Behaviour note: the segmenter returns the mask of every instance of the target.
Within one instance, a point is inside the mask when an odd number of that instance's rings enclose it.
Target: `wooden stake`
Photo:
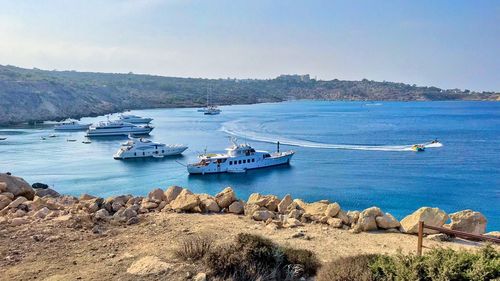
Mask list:
[[[423,221],[419,221],[418,230],[418,235],[417,252],[417,256],[421,256],[422,254],[422,249],[423,237],[424,223]]]

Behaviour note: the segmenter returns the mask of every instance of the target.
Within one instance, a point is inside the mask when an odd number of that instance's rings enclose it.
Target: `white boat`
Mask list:
[[[138,124],[148,124],[154,119],[150,118],[146,118],[135,115],[129,114],[123,114],[119,116],[120,121],[121,121],[129,123]]]
[[[129,141],[123,143],[119,149],[114,155],[114,159],[142,158],[147,157],[162,158],[165,156],[170,156],[182,154],[188,147],[187,146],[178,144],[174,145],[168,145],[160,143],[152,142],[151,140],[143,138],[134,138],[129,135]]]
[[[87,138],[83,140],[82,143],[85,144],[91,144],[92,143],[90,139]]]
[[[130,134],[135,135],[147,135],[155,128],[149,125],[136,125],[120,121],[105,121],[95,124],[91,125],[87,131],[86,137],[109,136],[113,136],[128,135]]]
[[[226,149],[227,153],[215,154],[203,154],[199,156],[200,161],[196,163],[187,165],[187,169],[190,174],[228,173],[242,173],[248,170],[286,164],[290,163],[291,159],[295,152],[291,151],[279,152],[279,143],[278,146],[278,152],[270,153],[266,151],[257,151],[248,144],[238,144],[234,138],[232,140],[233,145]]]
[[[215,106],[210,106],[204,109],[204,114],[207,115],[215,115],[220,114],[221,110]]]
[[[71,121],[69,122],[65,122],[55,125],[54,130],[63,131],[70,131],[87,130],[90,126],[92,124],[79,124],[79,123],[75,121]]]

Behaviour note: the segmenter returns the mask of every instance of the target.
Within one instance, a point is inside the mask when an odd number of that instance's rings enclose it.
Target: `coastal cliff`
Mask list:
[[[206,194],[195,194],[184,188],[173,186],[166,189],[154,189],[146,196],[121,195],[104,199],[86,194],[77,197],[61,195],[42,184],[34,184],[34,189],[23,179],[6,174],[0,174],[0,239],[0,274],[7,279],[74,280],[100,280],[109,279],[132,280],[156,280],[164,278],[171,280],[229,280],[206,277],[218,275],[217,271],[230,270],[227,266],[245,254],[249,247],[270,248],[284,253],[291,266],[290,270],[299,277],[273,280],[315,280],[311,276],[320,263],[357,255],[410,253],[415,251],[416,239],[414,226],[421,220],[431,225],[480,234],[484,233],[487,221],[482,214],[469,210],[448,214],[437,208],[420,208],[399,222],[391,215],[375,207],[359,211],[346,211],[337,203],[324,200],[308,203],[288,195],[282,198],[272,195],[252,194],[246,201],[239,199],[230,186],[214,196]],[[457,239],[441,234],[433,235],[429,232],[425,244],[429,253],[429,248],[442,247],[475,251],[480,244]],[[208,255],[204,261],[211,264],[206,269],[198,255]],[[352,280],[323,278],[321,271],[318,280]],[[242,253],[229,253],[240,246]],[[496,256],[492,262],[500,262],[500,254]],[[498,231],[487,234],[498,238]],[[229,244],[236,238],[236,245]],[[444,225],[450,218],[452,223]],[[309,275],[310,279],[299,279]],[[230,280],[248,280],[235,278]]]
[[[340,80],[322,81],[311,79],[307,76],[281,76],[275,79],[264,80],[252,79],[212,79],[167,77],[148,75],[81,72],[69,71],[49,71],[37,69],[25,69],[12,66],[0,66],[0,125],[50,120],[57,121],[66,119],[100,115],[132,109],[188,107],[205,106],[207,89],[210,88],[212,102],[220,105],[277,102],[298,99],[325,100],[343,100],[416,101],[439,100],[500,100],[500,94],[491,92],[472,92],[468,90],[444,90],[434,87],[421,87],[400,83],[370,81],[365,79],[360,81],[344,81]]]

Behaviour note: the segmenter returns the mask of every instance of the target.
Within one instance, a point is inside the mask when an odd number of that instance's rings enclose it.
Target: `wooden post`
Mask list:
[[[423,237],[424,223],[423,221],[419,221],[418,230],[418,234],[417,251],[417,256],[421,256],[422,254],[422,247]]]

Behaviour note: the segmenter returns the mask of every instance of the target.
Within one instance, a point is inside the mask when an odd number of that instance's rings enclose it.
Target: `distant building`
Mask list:
[[[301,75],[293,74],[295,75],[281,75],[276,78],[276,80],[280,80],[292,82],[309,82],[310,80],[310,76],[309,74]]]

